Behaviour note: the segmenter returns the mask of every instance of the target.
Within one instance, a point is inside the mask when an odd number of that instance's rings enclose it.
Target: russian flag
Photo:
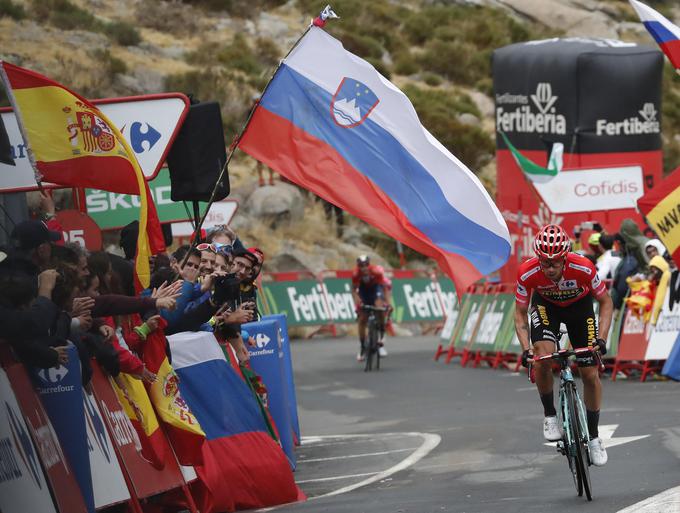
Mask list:
[[[630,2],[640,18],[644,25],[676,69],[680,69],[680,28],[671,22],[657,11],[636,0],[630,0]]]
[[[268,433],[266,423],[255,399],[247,385],[228,363],[214,335],[207,332],[184,332],[167,337],[170,344],[173,366],[179,378],[179,386],[182,396],[206,433],[206,441],[202,446],[203,464],[195,466],[199,481],[191,487],[199,510],[206,513],[258,508],[292,502],[298,500],[298,490],[290,467],[283,451]]]
[[[340,42],[313,25],[283,62],[264,93],[239,144],[241,149],[294,182],[358,217],[421,253],[435,259],[456,284],[458,291],[505,264],[510,252],[509,232],[503,218],[477,177],[422,126],[412,105],[406,96],[365,61],[345,50]]]

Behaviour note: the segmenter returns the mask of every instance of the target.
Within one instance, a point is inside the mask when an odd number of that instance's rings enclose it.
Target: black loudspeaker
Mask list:
[[[171,200],[176,201],[208,201],[221,171],[226,161],[226,152],[220,108],[218,102],[207,102],[191,105],[187,116],[167,156],[167,162],[170,173],[171,187]],[[226,170],[222,180],[218,186],[215,198],[216,202],[227,197],[230,191],[228,172]]]

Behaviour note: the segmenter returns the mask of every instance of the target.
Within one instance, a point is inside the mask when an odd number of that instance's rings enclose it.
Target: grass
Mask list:
[[[129,46],[138,45],[141,41],[141,37],[138,31],[134,26],[122,21],[106,22],[99,19],[87,10],[82,8],[68,0],[31,0],[30,12],[32,17],[42,23],[46,23],[63,30],[82,30],[103,33],[120,45]]]
[[[20,20],[26,18],[26,12],[23,6],[14,2],[11,0],[0,0],[0,17],[9,17],[15,20]]]

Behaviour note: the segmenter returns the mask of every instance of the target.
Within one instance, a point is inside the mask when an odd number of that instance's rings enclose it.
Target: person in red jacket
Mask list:
[[[592,262],[586,258],[571,251],[571,241],[562,226],[551,224],[543,227],[537,234],[533,245],[536,256],[522,263],[517,271],[515,322],[516,332],[523,351],[522,363],[525,367],[534,354],[539,356],[553,353],[561,337],[560,324],[565,324],[573,348],[587,347],[597,347],[602,355],[606,353],[606,343],[604,339],[609,332],[613,309],[612,301]],[[584,395],[590,439],[589,444],[591,458],[594,465],[601,466],[607,462],[607,454],[598,433],[599,416],[602,392],[598,369],[598,362],[593,352],[576,358],[584,387]],[[544,410],[543,434],[546,439],[553,441],[560,440],[562,436],[558,424],[554,403],[552,361],[534,362],[536,383]],[[599,322],[596,323],[593,307],[593,298],[599,302]]]
[[[370,258],[366,255],[362,255],[357,258],[357,264],[352,277],[352,293],[358,317],[358,327],[360,342],[360,350],[357,356],[357,361],[363,361],[366,341],[368,313],[361,309],[361,305],[370,305],[391,310],[391,281],[385,276],[384,269],[380,266],[370,264]],[[381,357],[386,357],[387,353],[381,339],[379,351]],[[386,322],[385,313],[379,312],[380,323]]]

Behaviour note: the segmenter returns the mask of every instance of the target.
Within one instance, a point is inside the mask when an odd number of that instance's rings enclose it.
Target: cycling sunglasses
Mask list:
[[[216,245],[212,243],[201,243],[196,246],[197,251],[205,251],[209,250],[215,253],[219,250],[218,249]]]

